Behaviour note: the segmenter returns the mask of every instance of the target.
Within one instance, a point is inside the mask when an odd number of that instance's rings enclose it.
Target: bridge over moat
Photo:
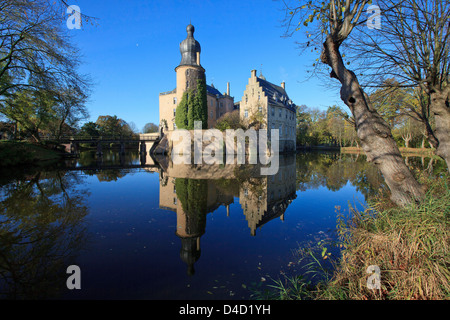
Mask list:
[[[97,148],[96,155],[100,157],[103,155],[103,144],[116,144],[120,145],[120,153],[125,154],[125,146],[131,144],[139,144],[139,150],[140,154],[145,156],[147,153],[152,154],[153,150],[158,144],[162,137],[160,133],[151,133],[149,134],[141,134],[137,137],[129,136],[126,137],[122,136],[97,136],[99,137],[91,136],[67,136],[59,137],[58,139],[50,137],[46,137],[41,140],[54,141],[65,146],[66,151],[74,155],[78,154],[80,144],[89,144],[91,145],[96,144]]]

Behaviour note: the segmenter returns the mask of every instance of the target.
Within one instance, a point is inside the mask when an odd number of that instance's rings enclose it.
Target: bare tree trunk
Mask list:
[[[332,35],[328,35],[323,45],[323,50],[321,56],[322,62],[330,66],[332,70],[330,76],[339,80],[342,86],[340,92],[341,98],[351,111],[355,120],[355,126],[360,142],[369,162],[373,162],[380,170],[391,192],[391,200],[399,206],[404,206],[421,201],[424,195],[424,190],[414,177],[404,162],[396,143],[393,137],[389,126],[371,105],[367,95],[363,91],[358,82],[356,75],[345,67],[339,49],[339,44],[333,41]]]
[[[450,100],[450,86],[448,86],[444,92],[435,92],[431,93],[431,109],[434,114],[436,127],[435,131],[435,135],[438,140],[438,144],[436,148],[436,154],[445,160],[447,164],[447,168],[450,173]]]
[[[402,139],[404,140],[405,146],[406,148],[410,148],[409,147],[410,138],[408,134],[404,135],[402,135]]]
[[[437,138],[436,138],[435,134],[432,129],[430,124],[429,121],[423,121],[424,124],[426,128],[426,136],[429,142],[430,147],[435,149],[437,148],[439,143]]]

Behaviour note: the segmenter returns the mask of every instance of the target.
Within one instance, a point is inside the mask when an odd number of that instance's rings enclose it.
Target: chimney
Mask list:
[[[285,88],[285,84],[284,80],[281,84],[281,86],[284,90]]]
[[[230,82],[227,82],[227,95],[230,96]]]
[[[257,71],[255,70],[251,70],[251,76],[252,78],[256,78],[256,75]]]

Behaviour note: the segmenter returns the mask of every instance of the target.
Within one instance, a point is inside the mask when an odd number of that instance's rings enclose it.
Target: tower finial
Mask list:
[[[266,80],[262,73],[262,68],[263,64],[261,64],[260,73],[260,74],[259,78],[265,80]]]

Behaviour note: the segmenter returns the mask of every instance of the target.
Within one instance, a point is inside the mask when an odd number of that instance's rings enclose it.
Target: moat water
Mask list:
[[[0,183],[0,297],[10,299],[228,299],[250,299],[286,275],[298,275],[305,272],[304,261],[299,258],[299,250],[325,244],[332,255],[338,255],[336,226],[339,218],[349,214],[349,206],[363,208],[368,197],[385,189],[384,182],[377,169],[365,161],[365,156],[328,152],[302,153],[281,157],[278,175],[268,177],[260,176],[253,166],[213,166],[200,168],[174,165],[168,162],[156,167],[140,158],[138,152],[129,152],[124,156],[109,150],[100,161],[93,152],[83,152],[79,158],[53,168],[1,170]],[[406,161],[420,170],[438,171],[441,165],[426,158],[411,157]],[[79,266],[81,289],[68,290],[67,285],[67,268],[72,265]]]

